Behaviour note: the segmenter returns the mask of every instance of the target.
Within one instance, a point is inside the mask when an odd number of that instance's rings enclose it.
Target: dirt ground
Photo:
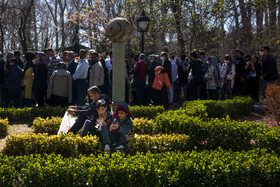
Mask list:
[[[15,125],[10,125],[9,128],[9,135],[4,138],[0,139],[0,152],[1,152],[5,144],[7,137],[12,134],[22,134],[29,133],[33,132],[33,129],[27,124],[13,124]]]

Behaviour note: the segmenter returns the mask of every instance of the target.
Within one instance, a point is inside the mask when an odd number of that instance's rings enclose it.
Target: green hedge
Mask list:
[[[152,119],[142,118],[134,118],[133,123],[133,131],[137,134],[151,134],[149,135],[153,134],[154,123]]]
[[[49,155],[35,155],[15,157],[10,157],[0,154],[0,186],[104,186],[206,186],[280,186],[280,158],[275,154],[268,153],[264,150],[257,150],[245,152],[237,152],[218,150],[210,151],[179,153],[169,152],[158,154],[140,154],[125,157],[121,154],[113,154],[112,158],[99,156],[81,157],[79,159],[69,158],[65,158],[53,154]]]
[[[165,110],[163,106],[130,106],[129,109],[130,109],[130,113],[136,118],[146,118],[151,119],[155,118],[158,114],[163,113]]]
[[[222,101],[204,100],[191,101],[187,101],[183,104],[183,108],[187,109],[192,108],[203,105],[206,107],[206,111],[208,118],[222,118],[227,116],[227,115],[231,117],[232,118],[236,118],[244,116],[250,114],[253,108],[254,101],[249,97],[235,97],[232,99]]]
[[[34,133],[48,133],[50,135],[56,135],[58,132],[60,125],[62,121],[62,118],[60,117],[50,117],[52,118],[47,117],[46,119],[39,117],[37,117],[33,122],[32,128],[34,129]]]
[[[164,133],[169,134],[177,133],[178,134],[186,134],[190,136],[190,140],[192,145],[197,146],[203,149],[215,149],[220,146],[224,149],[241,150],[245,150],[253,148],[255,146],[264,148],[267,146],[269,146],[271,150],[280,153],[279,128],[270,128],[265,125],[266,124],[246,121],[244,122],[238,122],[230,119],[229,117],[220,119],[212,119],[206,122],[197,117],[188,116],[184,115],[173,115],[173,113],[169,113],[158,116],[154,124],[153,133],[158,134]],[[257,141],[257,144],[252,144],[252,140]]]
[[[15,122],[13,123],[22,122],[32,122],[36,117],[40,117],[44,118],[54,116],[58,116],[62,117],[64,114],[67,108],[63,108],[59,106],[54,107],[48,106],[44,106],[46,107],[35,107],[15,108],[0,108],[0,118],[8,118],[10,122]]]
[[[9,122],[7,118],[5,119],[0,119],[0,137],[5,137],[7,135],[9,126]]]
[[[140,135],[130,136],[128,140],[127,151],[131,154],[135,154],[137,151],[142,152],[151,152],[156,153],[156,152],[177,151],[183,151],[190,150],[191,146],[189,142],[190,137],[186,135],[178,135],[174,134],[170,135],[159,135],[159,134],[154,136],[144,135]]]
[[[37,117],[45,118],[54,116],[55,117],[63,117],[64,114],[67,109],[66,107],[62,107],[58,106],[54,107],[50,106],[46,106],[44,107],[34,107],[16,108],[12,107],[10,108],[0,108],[0,118],[4,119],[5,118],[9,118],[9,121],[14,123],[21,122],[30,122],[34,120]],[[151,119],[157,116],[158,114],[163,112],[164,110],[163,106],[131,106],[130,109],[131,113],[137,118],[141,118],[142,117]]]
[[[96,136],[87,136],[82,138],[76,134],[76,136],[72,135],[61,135],[49,136],[46,134],[38,134],[30,133],[32,134],[16,135],[12,135],[7,138],[5,147],[3,149],[3,153],[9,155],[13,155],[17,156],[21,155],[38,154],[44,154],[44,153],[48,154],[53,153],[60,154],[67,157],[70,156],[76,157],[80,154],[84,154],[88,155],[92,153],[92,154],[96,154],[100,153],[101,147],[99,140]]]
[[[6,145],[3,150],[3,154],[18,156],[22,155],[51,153],[62,154],[67,157],[72,156],[76,157],[80,154],[99,154],[102,150],[101,144],[96,137],[89,136],[82,138],[78,136],[70,135],[63,135],[47,136],[47,134],[33,134],[17,135],[13,135],[9,137],[6,142]],[[178,151],[183,151],[190,150],[193,146],[189,142],[189,136],[185,135],[157,135],[153,136],[145,135],[140,135],[130,136],[128,139],[128,144],[126,150],[127,154],[134,154],[138,151],[143,152],[155,152]]]
[[[183,151],[190,150],[196,147],[200,150],[206,149],[213,150],[220,147],[223,149],[237,151],[248,150],[256,148],[266,148],[270,151],[273,151],[280,154],[280,128],[269,128],[263,124],[249,122],[239,123],[241,122],[230,121],[228,117],[227,119],[218,120],[218,119],[213,120],[208,123],[200,121],[200,123],[189,123],[188,135],[182,134],[164,134],[162,135],[158,134],[153,136],[136,134],[128,138],[127,154],[134,154],[138,151],[143,152],[155,152],[178,151]],[[66,156],[76,156],[81,153],[89,155],[100,153],[102,150],[101,144],[96,136],[92,137],[81,138],[78,136],[69,135],[53,136],[47,136],[47,134],[26,134],[24,135],[13,135],[8,137],[3,153],[10,155],[16,155],[52,153],[52,152]],[[80,147],[84,145],[84,149]]]
[[[231,149],[236,151],[241,150],[247,150],[256,147],[267,148],[273,150],[278,153],[280,153],[280,137],[278,128],[269,128],[265,125],[266,124],[246,121],[244,122],[240,122],[232,120],[228,117],[220,119],[213,119],[205,121],[198,117],[189,116],[185,115],[181,115],[181,111],[170,111],[159,115],[156,119],[152,120],[141,118],[135,118],[133,121],[133,130],[137,135],[142,134],[156,135],[157,134],[185,134],[190,136],[189,145],[196,146],[200,149],[215,149],[219,147],[226,149]],[[37,133],[45,133],[56,134],[62,118],[53,118],[46,120],[38,117],[33,123],[33,127]]]

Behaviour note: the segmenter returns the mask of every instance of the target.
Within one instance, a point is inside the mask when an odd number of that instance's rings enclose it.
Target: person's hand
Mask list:
[[[102,125],[107,126],[107,124],[104,120],[102,123]]]
[[[116,124],[112,124],[110,127],[110,131],[113,131],[118,130],[119,127],[118,123]]]
[[[69,109],[67,110],[68,114],[73,115],[75,111],[74,109]]]
[[[110,131],[112,131],[116,128],[114,126],[116,125],[112,124],[110,127]]]

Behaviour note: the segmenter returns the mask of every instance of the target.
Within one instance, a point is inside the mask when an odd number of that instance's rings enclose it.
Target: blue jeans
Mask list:
[[[77,105],[80,106],[84,106],[85,104],[85,98],[87,85],[86,84],[86,79],[77,79],[76,82],[76,90],[77,96],[76,94],[77,98],[76,97],[77,101]]]
[[[231,90],[229,91],[226,90],[226,86],[224,83],[221,89],[221,100],[225,100],[225,93],[227,93],[227,99],[231,99]]]

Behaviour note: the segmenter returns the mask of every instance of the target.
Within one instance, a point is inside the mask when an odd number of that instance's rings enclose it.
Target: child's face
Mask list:
[[[118,111],[118,116],[120,120],[126,119],[125,118],[127,115],[128,114],[124,111]]]
[[[98,115],[101,116],[105,116],[107,108],[108,107],[102,107],[101,105],[101,107],[97,109]]]
[[[15,64],[13,63],[15,62],[11,61],[9,62],[10,66],[13,66]]]

